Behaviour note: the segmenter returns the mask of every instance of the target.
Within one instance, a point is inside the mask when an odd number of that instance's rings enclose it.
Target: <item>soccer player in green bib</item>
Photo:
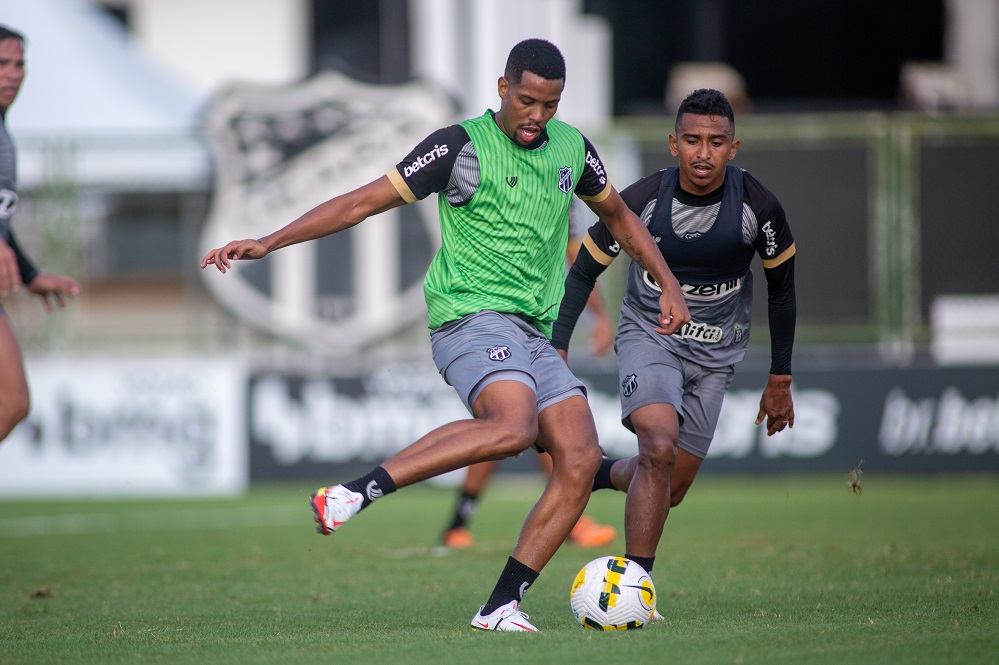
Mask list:
[[[578,196],[604,221],[624,250],[661,285],[659,332],[670,335],[690,320],[680,288],[641,220],[629,210],[610,183],[595,149],[578,130],[554,118],[565,83],[565,62],[558,48],[545,40],[529,39],[514,45],[499,83],[500,109],[432,133],[383,177],[317,206],[288,225],[260,239],[237,240],[207,252],[201,268],[214,265],[224,274],[234,260],[259,259],[282,247],[326,236],[350,227],[375,214],[437,194],[442,244],[426,274],[425,287],[434,360],[444,380],[458,392],[472,416],[435,429],[356,480],[318,489],[311,499],[318,532],[327,536],[377,500],[400,488],[475,463],[518,455],[536,443],[552,456],[553,469],[545,490],[526,519],[516,545],[493,590],[470,624],[478,630],[537,631],[519,605],[525,593],[563,542],[584,509],[602,456],[583,387],[549,342],[564,288],[564,266],[571,196]]]

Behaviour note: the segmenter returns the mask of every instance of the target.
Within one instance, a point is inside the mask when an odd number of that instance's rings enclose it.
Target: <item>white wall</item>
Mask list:
[[[410,0],[411,52],[414,74],[439,84],[461,103],[462,116],[472,116],[499,105],[496,85],[511,47],[523,38],[538,37],[549,39],[559,46],[567,60],[567,84],[559,117],[587,131],[605,126],[611,115],[611,29],[602,18],[583,14],[580,0]],[[204,94],[235,80],[265,84],[283,84],[299,80],[307,74],[310,43],[310,2],[306,0],[112,0],[129,7],[134,33],[147,52],[182,80]]]
[[[968,86],[971,107],[987,109],[999,108],[999,29],[999,0],[946,0],[947,18],[945,56],[947,62],[961,72]]]
[[[230,82],[239,81],[267,84],[285,84],[299,80],[307,74],[311,31],[308,0],[127,0],[134,34],[153,57],[185,82],[203,93],[208,93]]]
[[[502,74],[509,51],[518,41],[532,37],[548,38],[560,48],[567,61],[567,82],[558,117],[585,130],[603,127],[611,116],[611,29],[602,18],[583,14],[579,0],[508,0],[501,2],[490,0],[410,0],[412,66],[414,74],[431,80],[442,86],[460,101],[463,116],[472,116],[498,106],[497,80]]]

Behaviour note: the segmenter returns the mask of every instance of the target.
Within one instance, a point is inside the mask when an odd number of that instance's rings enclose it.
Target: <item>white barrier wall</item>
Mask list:
[[[246,371],[244,362],[212,359],[131,360],[106,358],[92,361],[62,360],[27,361],[27,368],[32,396],[32,413],[0,446],[0,496],[24,496],[55,497],[129,495],[152,496],[197,495],[236,495],[247,486],[246,438],[244,432]]]
[[[388,363],[344,376],[291,369],[255,369],[249,359],[122,360],[106,359],[28,362],[34,403],[31,415],[0,447],[0,497],[45,497],[62,500],[79,497],[239,495],[250,482],[325,478],[335,482],[359,475],[436,427],[469,415],[430,364],[416,361]],[[908,370],[886,369],[802,370],[795,372],[795,427],[769,438],[755,422],[765,371],[738,371],[728,396],[704,470],[741,473],[846,472],[862,463],[867,472],[996,472],[999,468],[999,380],[992,366]],[[602,445],[609,456],[626,457],[636,453],[635,436],[620,424],[616,372],[582,372]],[[532,454],[512,466],[534,472]]]

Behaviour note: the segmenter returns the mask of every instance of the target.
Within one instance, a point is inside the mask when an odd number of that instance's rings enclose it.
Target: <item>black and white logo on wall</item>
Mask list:
[[[443,93],[421,82],[393,86],[363,84],[336,72],[327,72],[294,86],[235,85],[215,94],[206,113],[205,128],[216,157],[216,182],[212,209],[200,240],[201,253],[234,239],[258,238],[283,226],[324,201],[357,188],[385,174],[424,137],[453,121],[453,104]],[[210,291],[239,318],[259,329],[309,347],[346,352],[374,342],[425,318],[421,281],[440,240],[435,196],[421,202],[388,211],[345,232],[285,248],[260,261],[235,262],[229,275],[207,270],[201,272]]]

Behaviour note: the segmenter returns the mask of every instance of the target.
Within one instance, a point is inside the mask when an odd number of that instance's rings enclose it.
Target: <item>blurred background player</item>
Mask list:
[[[642,222],[628,208],[606,178],[595,148],[573,127],[554,119],[565,84],[565,61],[558,49],[547,40],[529,39],[514,45],[497,85],[501,108],[434,132],[385,175],[357,189],[326,201],[282,228],[258,240],[235,240],[208,252],[201,263],[226,273],[234,260],[259,259],[281,248],[343,231],[374,215],[437,193],[442,244],[424,278],[433,358],[443,378],[457,391],[474,418],[455,421],[431,431],[366,474],[348,482],[318,489],[310,501],[319,533],[328,536],[369,505],[400,488],[474,463],[519,455],[537,442],[552,456],[553,469],[543,493],[526,518],[515,547],[490,596],[470,622],[476,630],[537,632],[519,602],[566,538],[585,508],[601,458],[595,425],[582,385],[550,343],[551,329],[563,294],[569,209],[573,194],[583,199],[620,240],[625,249],[664,285],[658,320],[662,334],[672,333],[690,320],[680,288]]]
[[[441,536],[441,545],[453,549],[466,549],[474,545],[474,537],[469,529],[469,525],[485,489],[499,465],[500,461],[488,461],[469,466],[459,490],[457,502],[450,521]],[[587,301],[587,308],[593,316],[589,344],[590,353],[596,357],[605,356],[613,346],[614,338],[613,323],[596,286]],[[616,536],[615,527],[600,524],[584,513],[569,534],[569,542],[580,547],[602,547],[612,542]],[[574,262],[585,230],[580,222],[584,214],[575,203],[570,209],[570,234],[566,255],[570,265]],[[551,457],[546,453],[538,451],[536,458],[539,468],[546,477],[551,474]]]
[[[753,275],[750,268],[754,253],[761,257],[768,290],[768,315],[771,338],[771,366],[756,423],[766,422],[768,436],[795,424],[791,387],[791,362],[796,316],[794,277],[795,244],[781,204],[773,194],[748,173],[729,164],[737,152],[734,111],[723,93],[713,89],[698,89],[681,102],[668,144],[678,164],[637,181],[621,193],[628,206],[642,217],[683,289],[692,321],[670,336],[655,334],[658,285],[639,265],[631,265],[616,339],[623,424],[637,434],[639,455],[627,460],[604,459],[593,489],[612,488],[628,492],[625,507],[626,556],[652,572],[657,547],[670,509],[682,501],[708,451],[735,366],[746,355],[752,312]],[[566,357],[571,333],[598,276],[620,252],[618,246],[599,221],[590,228],[566,280],[566,291],[553,332],[553,345]]]
[[[65,306],[64,296],[77,296],[81,290],[79,284],[70,277],[40,272],[18,244],[10,226],[17,202],[16,150],[6,127],[6,113],[17,96],[25,76],[25,40],[22,34],[0,24],[0,299],[5,298],[23,285],[33,294],[39,296],[46,311],[51,311],[53,303],[61,307]],[[28,415],[30,404],[29,392],[21,350],[7,316],[0,304],[0,443]]]

